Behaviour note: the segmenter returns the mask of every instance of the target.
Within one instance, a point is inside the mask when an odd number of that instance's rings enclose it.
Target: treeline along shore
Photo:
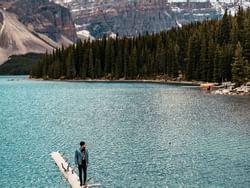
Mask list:
[[[116,80],[121,79],[130,80],[151,79],[159,76],[169,80],[185,80],[187,81],[196,80],[208,82],[220,82],[226,80],[231,80],[238,85],[245,84],[250,78],[250,9],[244,10],[240,6],[236,15],[232,17],[227,10],[221,20],[208,20],[201,22],[197,22],[186,25],[180,28],[172,28],[171,30],[155,34],[147,34],[132,38],[123,37],[111,38],[106,38],[105,36],[101,39],[92,41],[88,40],[83,42],[80,41],[70,47],[57,49],[51,54],[45,54],[43,58],[32,67],[31,78],[58,79],[101,79]]]

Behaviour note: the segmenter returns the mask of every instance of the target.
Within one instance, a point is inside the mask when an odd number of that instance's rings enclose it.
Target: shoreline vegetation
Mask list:
[[[176,81],[172,80],[156,79],[123,79],[125,78],[117,79],[105,79],[107,78],[93,79],[89,78],[85,79],[78,78],[74,79],[64,79],[66,78],[60,79],[53,79],[45,78],[47,79],[41,78],[36,78],[30,77],[28,78],[32,80],[52,81],[56,81],[75,82],[94,82],[92,83],[99,82],[118,83],[147,83],[166,84],[171,84],[187,86],[201,86],[199,85],[204,82],[199,81]]]

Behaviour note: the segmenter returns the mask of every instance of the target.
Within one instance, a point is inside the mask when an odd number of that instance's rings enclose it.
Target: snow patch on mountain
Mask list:
[[[227,8],[229,13],[233,15],[237,12],[238,6],[242,6],[244,8],[250,7],[250,0],[182,0],[172,0],[150,1],[141,1],[139,2],[135,0],[118,0],[120,1],[112,0],[53,0],[57,3],[59,3],[70,9],[77,27],[78,35],[89,36],[85,31],[89,31],[89,34],[96,37],[100,37],[104,34],[108,35],[111,31],[120,35],[134,36],[139,33],[152,32],[157,32],[169,29],[176,26],[186,24],[192,21],[201,21],[205,19],[221,18]],[[175,20],[178,20],[178,25]]]
[[[81,39],[86,40],[91,39],[89,40],[94,40],[95,39],[90,33],[88,30],[81,30],[77,32],[77,36]]]

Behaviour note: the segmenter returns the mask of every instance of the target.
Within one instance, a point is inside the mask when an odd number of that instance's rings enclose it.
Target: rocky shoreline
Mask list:
[[[220,87],[217,89],[213,91],[212,90],[212,94],[219,95],[233,95],[246,96],[250,96],[250,82],[249,82],[245,84],[240,86],[241,87],[235,87],[235,84],[233,83],[225,83]]]

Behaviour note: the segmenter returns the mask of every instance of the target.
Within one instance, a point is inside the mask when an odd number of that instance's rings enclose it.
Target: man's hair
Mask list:
[[[82,141],[80,142],[80,146],[82,146],[86,144],[84,143],[86,142]]]

